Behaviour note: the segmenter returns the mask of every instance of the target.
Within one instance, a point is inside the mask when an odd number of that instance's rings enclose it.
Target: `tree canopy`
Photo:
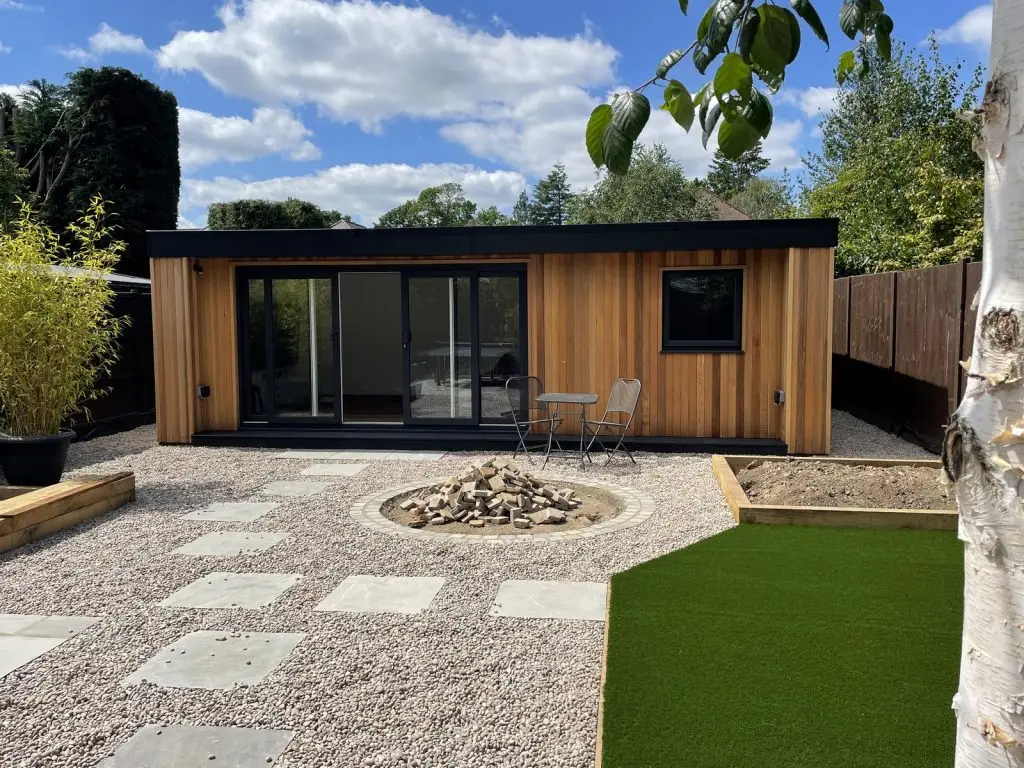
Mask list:
[[[568,221],[573,224],[626,223],[692,220],[711,220],[717,218],[714,206],[696,183],[686,178],[682,168],[670,155],[664,145],[656,144],[649,147],[639,144],[637,149],[629,175],[604,174],[592,187],[576,196],[572,201]]]
[[[795,215],[796,210],[788,176],[784,175],[781,179],[756,176],[748,180],[740,191],[728,198],[728,202],[752,218],[763,219],[789,218]]]
[[[548,174],[535,185],[533,199],[529,204],[529,223],[541,225],[560,225],[565,224],[568,218],[572,200],[574,196],[570,187],[564,165],[557,163]]]
[[[375,226],[380,228],[429,227],[453,227],[466,226],[473,220],[477,207],[475,203],[467,199],[461,184],[451,182],[424,189],[418,196],[399,205],[382,215]]]
[[[45,226],[62,233],[89,209],[90,201],[98,195],[105,200],[114,232],[127,244],[117,269],[130,274],[149,275],[144,233],[148,229],[172,229],[176,227],[180,177],[177,103],[174,96],[128,70],[115,67],[81,68],[70,75],[66,86],[33,79],[16,99],[0,96],[0,146],[10,149],[20,169],[19,194],[37,210]],[[9,186],[12,175],[0,170],[0,175]]]
[[[208,228],[213,229],[305,229],[328,228],[343,220],[351,221],[350,217],[346,216],[335,210],[325,210],[313,203],[293,198],[289,198],[284,201],[273,201],[258,199],[241,199],[235,201],[211,204],[208,211]]]
[[[849,80],[839,91],[835,108],[821,120],[822,150],[805,158],[809,179],[803,200],[811,216],[834,216],[840,218],[840,238],[836,270],[841,274],[921,267],[980,257],[982,244],[983,164],[971,146],[978,128],[961,116],[975,107],[975,97],[981,82],[980,68],[965,76],[961,63],[947,64],[941,60],[937,44],[932,40],[926,53],[910,53],[899,46],[890,62],[871,55],[868,71],[862,78]]]
[[[711,167],[706,177],[706,182],[711,191],[720,197],[727,200],[743,191],[747,183],[769,167],[770,161],[763,156],[762,144],[759,140],[754,146],[743,152],[737,159],[729,159],[719,148],[715,152]]]

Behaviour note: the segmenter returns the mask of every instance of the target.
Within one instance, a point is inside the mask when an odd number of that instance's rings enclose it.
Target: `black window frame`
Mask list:
[[[661,271],[662,288],[661,343],[661,353],[724,353],[741,354],[743,350],[743,319],[745,271],[742,266],[716,266],[693,268],[666,268]],[[726,273],[735,278],[737,287],[733,309],[734,331],[732,339],[705,339],[673,340],[669,338],[669,320],[671,288],[670,281],[675,277],[683,275],[691,276],[713,276]]]

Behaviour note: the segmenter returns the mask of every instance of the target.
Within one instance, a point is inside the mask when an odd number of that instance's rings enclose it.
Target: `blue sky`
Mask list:
[[[457,180],[476,203],[510,209],[518,193],[557,162],[564,162],[575,185],[591,184],[595,176],[581,140],[588,111],[617,88],[645,81],[664,52],[688,45],[704,2],[694,0],[690,18],[680,15],[677,0],[630,4],[597,0],[430,0],[417,4],[308,0],[252,0],[238,2],[123,0],[0,0],[0,90],[14,92],[26,79],[42,77],[57,81],[79,66],[118,65],[138,72],[176,94],[180,109],[182,180],[181,226],[202,225],[208,203],[240,197],[302,197],[342,211],[367,224],[386,210],[432,184]],[[805,28],[801,53],[775,103],[776,123],[765,147],[775,170],[799,168],[801,155],[815,145],[814,127],[834,96],[832,68],[846,41],[836,25],[838,0],[816,0],[833,42],[830,53]],[[934,30],[943,42],[944,56],[972,64],[986,60],[992,6],[943,0],[926,3],[892,3],[898,37],[916,44]],[[691,176],[702,175],[709,159],[694,130],[687,136],[663,113],[654,114],[643,140],[664,142]],[[694,92],[704,82],[687,61],[672,72]]]

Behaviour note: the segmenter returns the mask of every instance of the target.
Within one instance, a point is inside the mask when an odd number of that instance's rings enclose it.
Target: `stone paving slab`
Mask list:
[[[258,683],[277,668],[280,664],[305,637],[305,633],[276,633],[256,632],[236,633],[203,630],[190,633],[162,649],[150,660],[122,681],[125,686],[145,682],[171,688],[229,689],[241,684],[252,685]]]
[[[332,464],[315,464],[302,470],[301,474],[305,476],[323,476],[352,477],[366,468],[367,464],[347,464],[336,463]]]
[[[348,577],[313,610],[343,612],[413,614],[421,612],[427,608],[445,582],[443,577],[406,577],[355,575]]]
[[[508,580],[501,583],[489,615],[509,617],[604,621],[607,595],[607,585],[603,583],[562,581],[524,580]]]
[[[186,585],[158,604],[162,607],[205,609],[258,609],[266,607],[302,578],[299,574],[213,572]]]
[[[277,481],[269,484],[262,489],[261,493],[268,495],[283,497],[302,497],[311,495],[321,492],[330,486],[330,483],[325,482],[305,481]]]
[[[49,651],[99,621],[99,618],[75,616],[56,616],[13,614],[0,614],[0,678]]]
[[[141,728],[109,758],[100,763],[99,768],[203,768],[214,764],[218,768],[266,768],[278,759],[293,737],[295,732],[282,730],[176,725],[146,725]]]
[[[379,450],[351,450],[312,449],[314,450],[289,450],[269,455],[273,458],[283,459],[342,460],[399,461],[432,461],[442,459],[446,454],[442,451],[396,451],[383,449]]]
[[[223,522],[253,522],[281,505],[277,502],[264,502],[242,501],[240,502],[216,502],[203,509],[185,515],[180,519]]]
[[[180,554],[200,556],[228,556],[261,552],[288,538],[288,534],[271,532],[253,533],[227,531],[225,532],[212,532],[201,536],[173,551],[173,554]]]

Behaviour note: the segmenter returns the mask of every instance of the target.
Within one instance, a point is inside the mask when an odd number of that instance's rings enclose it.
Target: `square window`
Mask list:
[[[742,306],[743,270],[735,268],[720,269],[667,270],[662,273],[663,289],[662,351],[671,352],[677,351],[732,352],[742,350]]]

